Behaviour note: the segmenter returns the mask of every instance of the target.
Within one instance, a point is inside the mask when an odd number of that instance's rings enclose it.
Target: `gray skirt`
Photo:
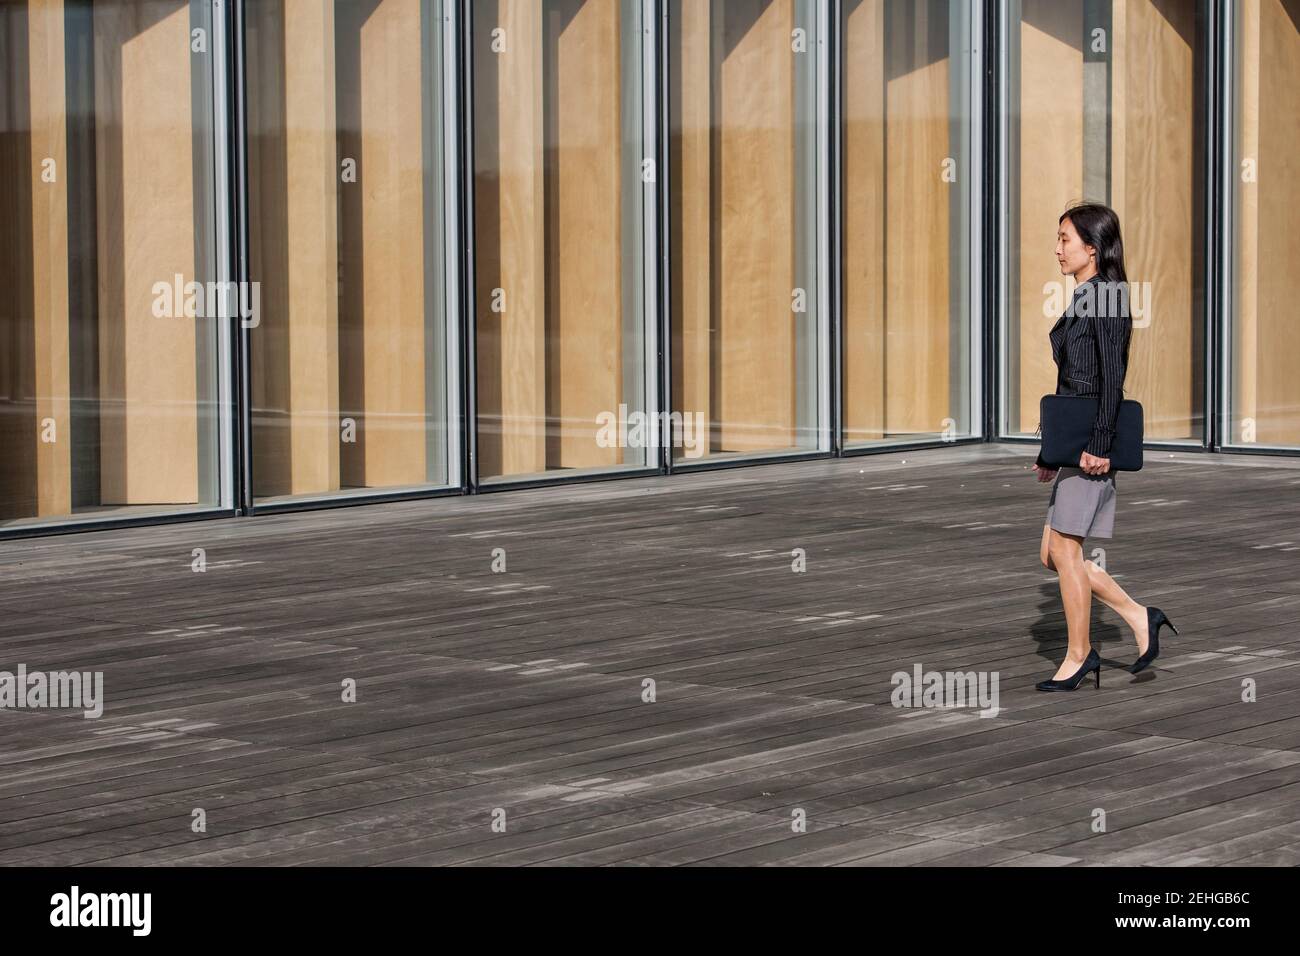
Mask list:
[[[1058,532],[1086,537],[1112,538],[1116,506],[1115,470],[1103,475],[1091,475],[1074,466],[1066,466],[1058,469],[1052,485],[1047,514],[1047,523]]]

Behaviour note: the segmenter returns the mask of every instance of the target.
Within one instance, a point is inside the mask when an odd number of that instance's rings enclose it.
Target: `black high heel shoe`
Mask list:
[[[1101,661],[1096,649],[1092,648],[1079,669],[1072,675],[1061,680],[1051,679],[1039,682],[1035,687],[1040,691],[1073,691],[1090,671],[1095,673],[1096,687],[1100,688],[1100,677]]]
[[[1159,654],[1159,630],[1162,625],[1168,625],[1176,636],[1179,633],[1177,629],[1160,608],[1147,606],[1148,630],[1148,650],[1140,656],[1130,668],[1130,672],[1135,674],[1146,668]]]

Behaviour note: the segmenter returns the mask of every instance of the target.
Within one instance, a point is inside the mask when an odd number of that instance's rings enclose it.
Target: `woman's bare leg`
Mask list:
[[[1091,596],[1092,591],[1089,574],[1084,567],[1081,536],[1066,534],[1051,529],[1048,550],[1056,570],[1068,629],[1068,648],[1066,657],[1052,679],[1060,680],[1074,674],[1084,662],[1091,648],[1089,636]]]
[[[1135,602],[1106,571],[1091,561],[1085,561],[1084,566],[1088,574],[1092,592],[1098,596],[1104,603],[1121,616],[1132,630],[1137,642],[1139,655],[1146,652],[1148,639],[1148,623],[1146,607]]]
[[[1091,591],[1099,597],[1106,605],[1119,614],[1132,630],[1137,643],[1139,655],[1146,652],[1148,637],[1148,624],[1146,607],[1135,602],[1106,571],[1092,561],[1084,561],[1084,567],[1087,573]],[[1052,529],[1045,523],[1040,549],[1040,559],[1044,566],[1051,570],[1057,569],[1051,557],[1050,545]]]

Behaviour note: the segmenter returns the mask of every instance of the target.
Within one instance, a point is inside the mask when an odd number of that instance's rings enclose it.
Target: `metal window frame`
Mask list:
[[[0,527],[0,542],[12,540],[159,525],[189,523],[236,517],[239,513],[239,482],[236,469],[243,455],[240,445],[242,432],[236,425],[238,412],[237,377],[235,365],[238,342],[234,330],[238,321],[217,332],[215,377],[217,382],[218,429],[217,480],[218,496],[217,505],[199,505],[182,510],[153,510],[147,513],[99,517],[70,514],[60,519]],[[234,191],[230,188],[234,162],[234,142],[228,127],[235,101],[235,80],[242,75],[235,62],[231,40],[238,3],[233,0],[206,0],[211,31],[210,46],[211,121],[213,241],[215,257],[214,282],[223,283],[233,278],[234,246]]]
[[[667,175],[665,140],[658,121],[662,85],[660,76],[658,0],[640,0],[641,34],[641,156],[655,159],[655,177],[641,189],[642,362],[645,412],[659,422],[658,411],[666,407],[662,370],[665,340],[659,291],[661,278],[660,251],[667,247],[662,228],[667,219],[662,196]],[[668,427],[661,428],[659,446],[648,449],[647,464],[584,470],[483,478],[479,470],[477,451],[477,368],[476,357],[477,311],[473,264],[475,243],[473,157],[474,117],[472,0],[461,0],[464,6],[462,38],[464,69],[461,74],[466,176],[461,187],[465,210],[464,244],[467,267],[465,283],[467,308],[464,377],[467,383],[465,413],[466,491],[475,495],[667,474],[665,436]]]
[[[843,447],[843,193],[842,170],[843,63],[840,34],[841,0],[818,6],[821,58],[817,72],[817,260],[819,324],[817,401],[819,450],[763,453],[689,462],[673,460],[666,423],[651,467],[480,482],[477,470],[473,141],[471,0],[443,0],[444,176],[449,485],[397,492],[369,491],[258,504],[252,498],[250,331],[233,319],[218,345],[220,503],[217,507],[101,518],[91,517],[0,527],[0,541],[501,491],[874,454],[981,442],[1036,443],[1035,437],[1007,433],[1008,359],[1007,229],[1009,104],[1010,0],[974,0],[970,29],[971,322],[971,435],[952,441],[936,439]],[[1147,441],[1147,450],[1296,456],[1300,447],[1231,443],[1232,336],[1235,319],[1235,145],[1237,57],[1233,9],[1228,0],[1205,0],[1205,84],[1196,92],[1206,113],[1205,174],[1199,201],[1204,202],[1204,429],[1200,442]],[[656,182],[647,186],[643,205],[647,403],[656,411],[672,410],[670,181],[669,0],[643,0],[643,123],[648,153],[656,158]],[[244,0],[208,0],[212,26],[214,224],[218,279],[248,282],[247,137]]]
[[[1220,445],[1224,374],[1221,335],[1230,314],[1228,308],[1230,277],[1230,210],[1222,180],[1222,151],[1231,148],[1230,123],[1232,116],[1230,102],[1225,99],[1231,81],[1223,67],[1225,45],[1230,39],[1224,26],[1228,0],[1199,0],[1204,21],[1204,44],[1199,52],[1205,61],[1204,82],[1194,91],[1195,107],[1205,111],[1205,142],[1194,147],[1204,151],[1199,158],[1204,170],[1200,193],[1192,199],[1203,203],[1204,233],[1201,249],[1204,291],[1200,317],[1204,345],[1201,399],[1202,433],[1198,439],[1144,441],[1144,450],[1190,453],[1218,452],[1230,448],[1233,453],[1300,454],[1300,449],[1243,448]],[[998,58],[996,135],[1001,153],[996,181],[990,188],[998,195],[998,241],[988,260],[997,269],[998,299],[991,313],[995,326],[991,333],[1000,339],[995,376],[997,410],[992,440],[1017,445],[1037,445],[1038,437],[1011,431],[1007,420],[1010,358],[1004,351],[1010,319],[1006,281],[1008,256],[1007,199],[1011,186],[1007,164],[1009,120],[1011,30],[1016,27],[1009,19],[1010,0],[996,0],[994,15],[988,18],[998,31]]]
[[[816,334],[814,364],[818,375],[812,403],[815,410],[817,448],[804,450],[777,449],[752,453],[727,453],[695,460],[678,459],[666,447],[667,473],[693,473],[772,464],[830,459],[840,456],[840,374],[838,366],[839,342],[839,264],[832,259],[838,252],[839,207],[831,208],[840,189],[836,180],[840,163],[832,148],[838,139],[840,57],[838,51],[839,0],[812,3],[817,56],[813,80],[815,157],[814,162],[814,255]],[[669,83],[669,0],[663,0],[663,42],[661,96],[665,144],[671,134]],[[669,292],[671,280],[670,261],[665,257],[662,289]],[[671,393],[671,353],[662,373]],[[666,335],[671,336],[671,314],[665,320]],[[669,203],[664,204],[664,223],[668,222]],[[665,200],[671,187],[665,186]]]
[[[997,431],[989,426],[994,403],[989,395],[988,356],[996,357],[990,335],[992,310],[989,301],[997,242],[990,241],[985,227],[995,228],[999,220],[990,208],[998,138],[988,133],[986,117],[999,117],[989,97],[996,95],[996,60],[986,52],[995,48],[996,26],[988,14],[999,5],[997,0],[970,0],[961,13],[967,23],[962,42],[969,45],[962,109],[968,111],[968,147],[957,168],[969,184],[966,202],[967,226],[966,266],[969,280],[965,298],[968,343],[966,392],[970,410],[967,433],[947,440],[938,435],[917,439],[849,444],[844,440],[843,303],[843,185],[842,181],[843,69],[844,50],[837,34],[833,50],[835,64],[834,111],[829,120],[834,136],[835,183],[833,221],[835,296],[834,300],[836,457],[860,457],[907,450],[981,444],[992,440]],[[834,20],[837,33],[842,20],[842,0],[834,0]]]
[[[252,452],[251,377],[252,350],[249,330],[242,329],[240,378],[242,445],[246,452],[241,463],[243,515],[281,514],[374,504],[450,497],[465,493],[468,455],[466,430],[463,422],[465,365],[463,321],[467,301],[472,301],[472,287],[467,286],[462,229],[466,193],[458,186],[466,158],[462,145],[465,132],[462,98],[462,0],[438,0],[434,12],[442,21],[441,77],[442,119],[443,280],[442,299],[445,355],[442,369],[447,408],[445,419],[447,482],[404,490],[364,489],[340,493],[312,494],[258,503],[253,494],[254,457]],[[238,51],[240,89],[237,130],[240,174],[237,185],[237,207],[241,220],[241,279],[247,280],[248,189],[246,175],[247,139],[243,12],[245,0],[237,0],[241,21],[235,33]]]
[[[1239,117],[1237,93],[1238,70],[1240,63],[1236,34],[1236,7],[1228,0],[1215,0],[1219,81],[1213,90],[1218,99],[1214,106],[1220,125],[1217,134],[1217,169],[1208,191],[1207,203],[1213,208],[1217,205],[1221,218],[1216,235],[1218,246],[1214,256],[1221,267],[1215,273],[1220,286],[1214,299],[1220,314],[1212,327],[1214,358],[1207,362],[1207,378],[1214,376],[1213,413],[1214,428],[1213,450],[1231,454],[1285,456],[1300,456],[1300,446],[1233,442],[1233,396],[1235,355],[1233,347],[1237,317],[1236,281],[1238,276],[1236,248],[1239,160],[1237,153],[1237,125]]]

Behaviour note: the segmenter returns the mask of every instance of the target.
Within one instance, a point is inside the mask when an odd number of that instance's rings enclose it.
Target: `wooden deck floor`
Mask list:
[[[1116,538],[1088,542],[1139,602],[1163,607],[1180,628],[1155,668],[1138,679],[1121,670],[1137,652],[1120,618],[1095,601],[1092,636],[1107,663],[1101,689],[1041,695],[1033,687],[1063,656],[1065,632],[1054,574],[1037,563],[1047,493],[1028,469],[1036,447],[987,445],[287,515],[0,543],[0,669],[103,671],[106,706],[99,720],[66,710],[0,710],[0,864],[528,864],[1062,865],[1300,864],[1300,460],[1249,456],[1153,455],[1143,473],[1120,476]],[[891,675],[916,666],[997,674],[1001,712],[891,706]],[[206,549],[207,571],[191,570],[193,548]],[[793,549],[805,550],[806,572],[792,572]],[[496,548],[505,550],[506,572],[491,570]],[[356,681],[356,702],[341,700],[346,680]],[[206,832],[193,832],[194,810],[206,814]],[[1259,699],[1241,701],[1248,678]]]

